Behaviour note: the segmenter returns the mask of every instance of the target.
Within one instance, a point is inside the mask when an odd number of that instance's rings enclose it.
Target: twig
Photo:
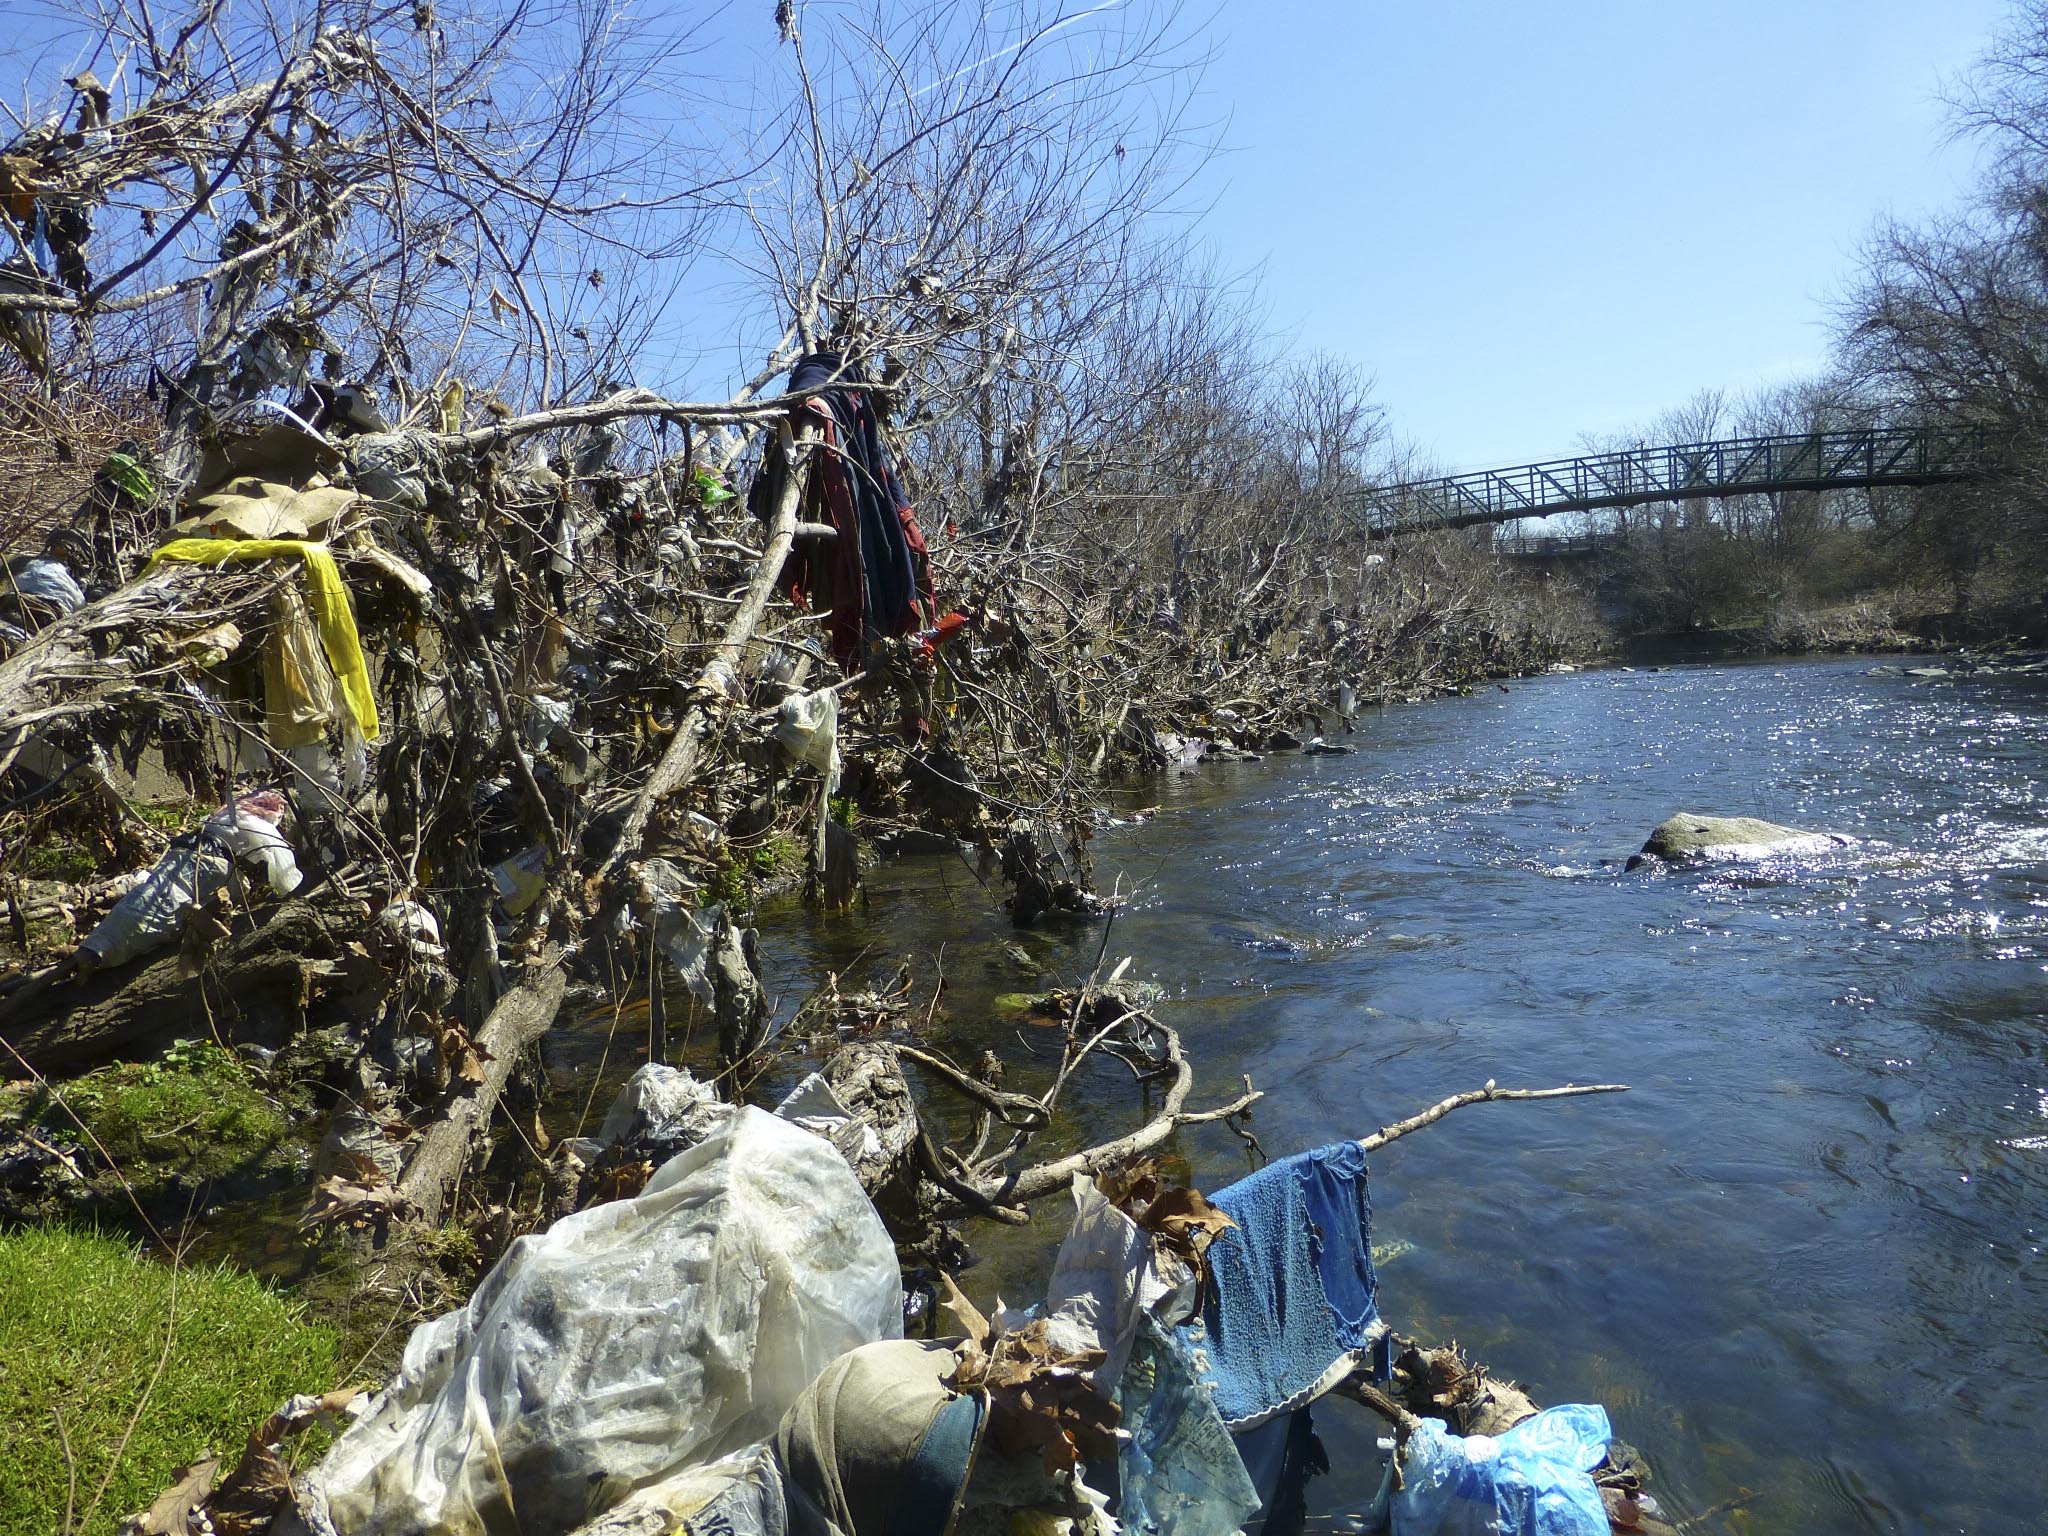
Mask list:
[[[1386,1127],[1360,1140],[1359,1145],[1368,1152],[1375,1151],[1401,1137],[1432,1124],[1454,1110],[1476,1103],[1511,1100],[1541,1100],[1628,1091],[1628,1084],[1569,1085],[1557,1088],[1528,1090],[1498,1089],[1490,1079],[1483,1088],[1453,1095],[1415,1115]]]
[[[973,1078],[942,1058],[915,1047],[899,1043],[892,1047],[896,1054],[914,1062],[939,1076],[960,1093],[986,1106],[1005,1124],[1014,1127],[1039,1127],[1049,1122],[1050,1114],[1043,1102],[1025,1095],[1003,1092]]]
[[[1339,1382],[1335,1391],[1373,1410],[1395,1426],[1398,1439],[1404,1444],[1409,1436],[1421,1427],[1423,1419],[1403,1407],[1390,1396],[1355,1372]]]
[[[71,1536],[75,1528],[76,1502],[78,1476],[76,1457],[69,1440],[61,1405],[53,1405],[52,1410],[67,1472],[67,1496],[63,1529],[64,1536]]]

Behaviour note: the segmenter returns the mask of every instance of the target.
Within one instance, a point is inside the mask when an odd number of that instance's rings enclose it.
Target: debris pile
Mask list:
[[[772,1113],[716,1103],[684,1074],[648,1066],[621,1093],[598,1140],[614,1148],[685,1140],[637,1193],[608,1195],[511,1245],[464,1306],[419,1327],[382,1391],[325,1400],[353,1420],[318,1465],[303,1474],[174,1486],[164,1497],[205,1513],[331,1536],[501,1527],[598,1534],[657,1531],[831,1532],[849,1536],[1033,1530],[1232,1532],[1263,1511],[1268,1529],[1284,1528],[1315,1465],[1314,1406],[1337,1391],[1382,1413],[1393,1436],[1375,1519],[1403,1536],[1485,1527],[1530,1536],[1590,1536],[1660,1527],[1638,1465],[1595,1406],[1542,1410],[1456,1353],[1396,1340],[1378,1316],[1365,1153],[1448,1111],[1443,1105],[1371,1137],[1294,1155],[1206,1198],[1139,1157],[1071,1181],[1075,1212],[1042,1304],[984,1314],[941,1272],[953,1337],[906,1340],[898,1254],[866,1189],[878,1132],[815,1077]],[[272,1467],[268,1446],[307,1413],[295,1403],[251,1436],[251,1454]],[[1608,1091],[1597,1087],[1499,1095],[1490,1088],[1463,1100]]]

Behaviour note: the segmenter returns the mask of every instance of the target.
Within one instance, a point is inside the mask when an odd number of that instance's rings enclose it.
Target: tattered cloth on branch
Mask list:
[[[173,541],[156,550],[144,572],[145,576],[164,563],[213,564],[281,558],[300,558],[306,571],[308,597],[328,661],[360,733],[366,742],[375,742],[379,735],[378,713],[346,585],[327,544],[295,539],[186,538]]]

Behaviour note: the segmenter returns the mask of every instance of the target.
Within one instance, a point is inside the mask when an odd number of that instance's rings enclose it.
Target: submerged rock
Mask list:
[[[1825,848],[1850,845],[1854,840],[1846,835],[1810,832],[1750,817],[1719,817],[1680,812],[1656,827],[1642,849],[1628,860],[1627,869],[1634,869],[1652,859],[1675,863],[1727,858],[1754,858],[1819,851]]]

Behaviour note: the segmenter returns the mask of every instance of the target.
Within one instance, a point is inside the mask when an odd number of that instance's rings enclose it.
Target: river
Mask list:
[[[1158,808],[1105,827],[1094,842],[1099,875],[1131,891],[1109,947],[1163,986],[1209,1097],[1225,1095],[1246,1072],[1266,1094],[1255,1129],[1273,1155],[1367,1132],[1461,1088],[1619,1080],[1631,1093],[1561,1103],[1475,1106],[1380,1153],[1372,1172],[1382,1311],[1399,1329],[1461,1342],[1545,1402],[1598,1401],[1656,1471],[1652,1488],[1679,1514],[1753,1497],[1697,1528],[1757,1533],[2035,1531],[2044,1499],[2030,1484],[2048,1407],[2048,1031],[2048,692],[2037,680],[1915,681],[1854,660],[1552,676],[1365,717],[1352,756],[1208,768],[1146,791]],[[1099,927],[1013,935],[964,863],[934,858],[881,869],[858,919],[781,913],[763,936],[787,995],[837,967],[854,983],[910,954],[949,978],[939,1035],[964,1052],[996,1043],[1024,1082],[1048,1039],[1001,1010],[999,995],[1079,977],[1093,958]],[[1678,874],[1621,869],[1653,824],[1679,810],[1748,815],[1854,835],[1855,846],[1797,860]],[[1366,1499],[1373,1423],[1338,1403],[1318,1413],[1337,1471],[1310,1486],[1311,1509],[1339,1514]],[[1109,1063],[1072,1105],[1069,1140],[1097,1139],[1138,1120],[1128,1073]],[[1054,1211],[1032,1244],[995,1248],[969,1292],[1029,1300],[1061,1223]],[[1246,1148],[1207,1127],[1176,1146],[1195,1182],[1211,1188],[1247,1171]]]

